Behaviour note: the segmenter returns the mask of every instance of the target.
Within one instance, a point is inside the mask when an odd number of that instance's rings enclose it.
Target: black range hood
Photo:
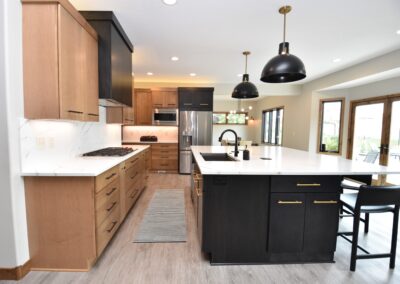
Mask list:
[[[99,93],[100,105],[105,106],[122,106],[120,105],[132,106],[132,60],[133,46],[116,17],[112,11],[79,11],[82,15],[98,33],[98,42],[99,48],[98,52],[99,82]]]

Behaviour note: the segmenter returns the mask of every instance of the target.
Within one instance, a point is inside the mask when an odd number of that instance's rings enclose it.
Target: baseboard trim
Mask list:
[[[30,271],[31,269],[31,262],[29,259],[26,263],[20,266],[13,268],[0,268],[0,280],[19,280],[26,276]]]

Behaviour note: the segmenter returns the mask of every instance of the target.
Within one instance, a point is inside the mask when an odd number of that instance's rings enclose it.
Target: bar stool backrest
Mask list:
[[[360,208],[360,206],[370,206],[391,205],[395,205],[400,206],[400,186],[375,186],[361,185],[357,198],[356,204],[356,208]]]

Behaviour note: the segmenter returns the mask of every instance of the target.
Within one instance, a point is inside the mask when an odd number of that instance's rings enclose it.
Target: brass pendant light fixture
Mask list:
[[[279,54],[271,59],[265,66],[262,72],[260,80],[267,83],[283,83],[297,81],[306,78],[306,72],[305,67],[302,61],[297,57],[295,55],[289,54],[289,42],[286,42],[286,15],[292,10],[292,6],[284,6],[279,9],[279,13],[284,15],[284,23],[283,42],[279,44]]]
[[[244,50],[243,55],[245,55],[245,72],[243,75],[242,82],[237,85],[234,89],[232,93],[232,98],[241,99],[246,99],[255,98],[259,96],[258,91],[256,87],[253,83],[249,82],[249,74],[247,74],[247,58],[249,54],[250,56],[250,51],[245,51]]]

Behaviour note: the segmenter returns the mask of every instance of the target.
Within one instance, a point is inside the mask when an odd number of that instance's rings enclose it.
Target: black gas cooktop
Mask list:
[[[129,147],[107,147],[109,148],[105,148],[98,150],[94,151],[83,154],[83,156],[124,156],[132,152],[137,150],[138,149],[133,149]]]

